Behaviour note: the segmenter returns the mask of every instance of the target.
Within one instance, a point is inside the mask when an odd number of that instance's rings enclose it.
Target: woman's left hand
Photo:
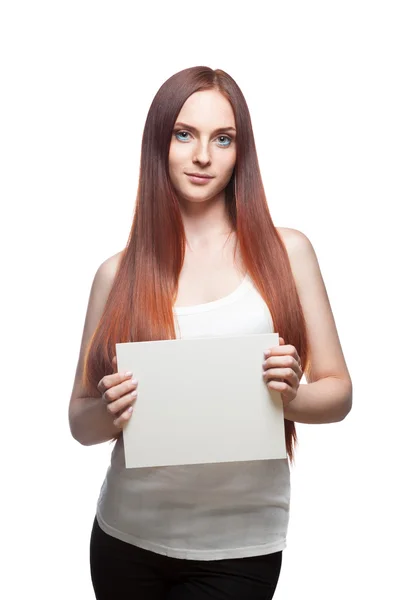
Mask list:
[[[264,353],[266,361],[263,364],[263,377],[269,388],[281,393],[283,408],[295,399],[303,373],[301,367],[301,361],[296,349],[293,345],[285,345],[284,339],[279,336],[279,347],[273,347]]]

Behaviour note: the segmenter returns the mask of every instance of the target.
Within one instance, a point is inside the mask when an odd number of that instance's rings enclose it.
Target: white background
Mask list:
[[[164,80],[185,67],[204,65],[225,70],[237,81],[249,105],[269,208],[276,225],[299,229],[309,237],[317,254],[354,386],[353,410],[342,423],[298,426],[299,446],[292,474],[291,512],[287,544],[275,599],[397,598],[398,481],[397,454],[398,416],[397,233],[398,177],[398,24],[394,2],[225,2],[146,2],[142,8],[133,2],[47,1],[26,2],[2,1],[0,12],[0,115],[2,231],[2,453],[1,535],[3,550],[1,592],[7,600],[31,597],[84,600],[94,598],[89,573],[89,539],[98,495],[108,464],[111,444],[83,448],[70,435],[67,414],[91,282],[100,263],[124,247],[130,230],[136,193],[142,131],[150,103]]]

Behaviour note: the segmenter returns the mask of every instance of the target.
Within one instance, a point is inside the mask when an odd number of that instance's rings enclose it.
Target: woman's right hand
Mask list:
[[[114,421],[114,425],[123,429],[130,418],[132,413],[134,403],[137,397],[137,380],[133,380],[131,375],[116,372],[116,355],[111,362],[115,373],[103,377],[98,384],[97,388],[102,395],[102,401],[106,404],[108,412],[115,417]]]

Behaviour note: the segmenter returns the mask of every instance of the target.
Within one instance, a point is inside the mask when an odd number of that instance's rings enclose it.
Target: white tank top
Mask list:
[[[211,560],[252,556],[276,552],[285,549],[290,505],[290,473],[288,458],[230,463],[219,463],[131,469],[126,469],[122,436],[113,447],[110,464],[97,501],[97,518],[102,529],[108,534],[123,541],[160,554],[183,559]],[[187,338],[223,335],[273,333],[273,324],[269,309],[247,275],[236,290],[224,298],[201,305],[174,308],[177,337]]]

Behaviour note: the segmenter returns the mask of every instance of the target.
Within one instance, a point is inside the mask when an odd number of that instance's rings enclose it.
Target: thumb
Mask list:
[[[112,364],[113,372],[116,373],[117,371],[117,360],[115,355],[112,360]]]
[[[279,345],[285,345],[285,342],[283,338],[281,337],[279,337]]]

